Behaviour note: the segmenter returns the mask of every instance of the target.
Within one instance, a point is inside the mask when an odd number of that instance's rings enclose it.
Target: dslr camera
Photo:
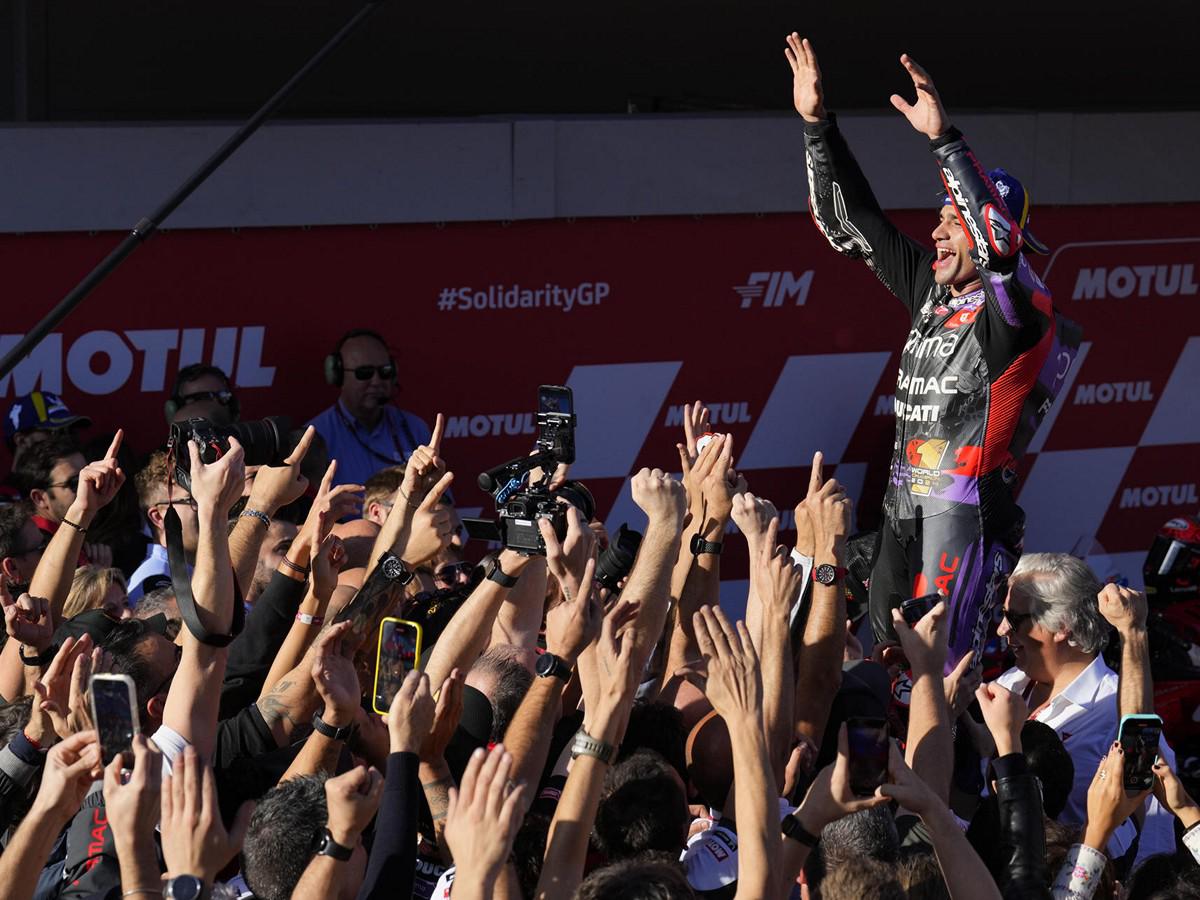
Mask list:
[[[174,464],[174,480],[186,490],[190,491],[190,452],[187,445],[189,441],[199,442],[201,461],[208,464],[220,459],[230,448],[229,437],[236,438],[243,447],[246,465],[280,465],[291,451],[294,442],[291,438],[289,421],[286,417],[274,416],[260,420],[220,426],[208,419],[196,418],[172,424],[167,444],[168,459]]]
[[[562,497],[581,509],[589,520],[594,514],[594,501],[589,491],[580,482],[568,482],[553,493],[548,488],[557,465],[575,462],[575,419],[572,390],[564,386],[543,385],[538,390],[537,426],[538,430],[536,449],[532,455],[517,458],[480,474],[477,481],[480,488],[494,497],[498,519],[464,518],[464,524],[472,538],[499,541],[503,547],[531,555],[545,555],[546,550],[537,519],[548,519],[560,541],[565,538],[567,527],[567,507],[557,500]],[[530,482],[530,473],[539,467],[543,475],[535,482]]]

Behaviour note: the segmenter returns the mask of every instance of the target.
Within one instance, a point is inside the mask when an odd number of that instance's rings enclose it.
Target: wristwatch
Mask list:
[[[551,653],[547,652],[538,656],[535,662],[535,674],[539,677],[557,677],[566,683],[571,679],[572,669],[559,657]]]
[[[575,735],[571,753],[573,759],[582,755],[591,756],[609,765],[615,760],[618,748],[612,745],[593,738],[581,728]]]
[[[204,884],[197,876],[185,874],[176,876],[168,881],[164,893],[165,900],[197,900],[203,894]]]
[[[321,856],[328,856],[340,861],[348,861],[353,854],[353,848],[344,846],[336,842],[333,838],[328,828],[324,828],[323,834],[316,851],[316,855]]]
[[[810,833],[800,822],[794,814],[788,814],[781,820],[781,830],[784,835],[810,848],[815,848],[819,842],[820,838]]]
[[[41,667],[46,665],[53,660],[57,652],[57,648],[52,645],[33,657],[25,654],[23,646],[19,647],[18,654],[21,661],[25,666],[36,667]]]
[[[500,585],[505,588],[512,588],[519,582],[519,577],[511,576],[504,572],[500,564],[499,557],[497,556],[491,559],[486,569],[486,578]]]
[[[379,563],[383,577],[404,586],[410,583],[414,577],[414,573],[410,571],[400,558],[393,553],[389,552],[382,556]]]
[[[823,563],[814,567],[812,574],[813,581],[822,585],[829,586],[840,580],[844,579],[848,572],[846,568],[825,563]]]
[[[693,555],[706,554],[720,555],[722,551],[723,545],[721,542],[713,542],[707,541],[698,533],[692,537],[689,547]]]
[[[355,722],[341,727],[330,725],[322,720],[319,711],[313,715],[312,725],[313,729],[327,738],[336,741],[347,741],[353,734],[356,728]]]

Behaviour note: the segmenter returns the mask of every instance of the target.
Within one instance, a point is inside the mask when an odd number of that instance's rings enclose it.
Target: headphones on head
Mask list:
[[[176,414],[183,405],[183,398],[179,393],[181,385],[189,381],[208,375],[221,378],[225,384],[226,390],[230,392],[231,397],[228,407],[231,417],[236,420],[240,413],[240,405],[229,378],[223,370],[214,366],[196,363],[182,368],[176,375],[170,397],[164,404],[164,414],[169,425],[173,420]]]
[[[388,362],[394,367],[395,363],[386,339],[379,333],[372,329],[354,329],[345,333],[338,341],[332,352],[324,358],[324,376],[327,384],[339,387],[344,383],[345,369],[341,353],[342,348],[347,341],[356,337],[371,337],[378,341],[388,352]]]

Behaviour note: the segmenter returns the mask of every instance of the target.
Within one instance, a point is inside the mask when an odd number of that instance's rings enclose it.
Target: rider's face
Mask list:
[[[970,254],[970,242],[952,206],[946,205],[941,208],[938,225],[932,232],[932,237],[935,242],[938,255],[934,265],[934,278],[938,284],[959,288],[964,287],[979,277],[977,268]]]

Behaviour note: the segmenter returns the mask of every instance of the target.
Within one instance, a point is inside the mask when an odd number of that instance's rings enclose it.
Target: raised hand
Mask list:
[[[578,508],[568,504],[566,509],[567,529],[564,539],[560,542],[550,522],[543,518],[538,518],[538,526],[545,544],[548,569],[560,583],[566,601],[572,601],[581,595],[587,562],[596,556],[597,540]]]
[[[514,788],[508,781],[513,759],[500,744],[486,752],[481,747],[474,752],[465,770],[459,787],[450,787],[444,835],[458,868],[458,876],[468,885],[481,889],[479,896],[491,896],[489,888],[498,875],[508,857],[523,819],[524,796],[528,788],[523,784]]]
[[[778,527],[778,512],[773,503],[765,498],[760,498],[747,491],[733,497],[731,511],[733,520],[748,541],[751,559],[760,558],[764,544],[768,542],[768,531],[773,520]],[[770,539],[772,552],[775,538]]]
[[[980,705],[984,720],[995,742],[997,756],[1004,756],[1021,750],[1020,734],[1029,713],[1027,705],[1020,694],[1008,690],[994,682],[979,686],[975,693]]]
[[[322,535],[328,533],[334,523],[347,516],[357,516],[361,510],[363,486],[356,484],[344,484],[334,487],[332,483],[336,473],[338,464],[335,458],[329,464],[323,476],[315,498],[304,523],[300,529],[287,554],[287,558],[302,569],[309,564],[313,547],[320,545]]]
[[[254,476],[247,506],[273,516],[278,510],[302,496],[308,487],[308,480],[301,472],[301,465],[312,443],[316,429],[310,425],[281,466],[260,466]]]
[[[210,888],[217,875],[240,850],[248,827],[254,804],[248,801],[240,807],[230,830],[226,829],[218,805],[217,792],[213,770],[201,760],[193,747],[189,745],[173,759],[173,773],[163,779],[161,798],[161,843],[168,876],[191,874],[205,882]]]
[[[338,575],[346,563],[346,551],[341,539],[330,533],[333,523],[324,512],[318,516],[318,525],[316,535],[316,551],[311,557],[312,582],[314,595],[321,601],[328,603],[337,585]]]
[[[322,720],[335,727],[344,727],[352,723],[360,706],[361,689],[354,663],[354,655],[357,648],[357,641],[349,639],[345,629],[335,626],[326,630],[314,645],[311,673],[317,692],[324,703]]]
[[[29,816],[45,816],[66,821],[78,811],[92,784],[102,773],[100,748],[96,732],[88,731],[73,735],[57,744],[48,752],[39,789]]]
[[[710,409],[697,400],[694,404],[684,404],[683,423],[685,442],[676,446],[686,467],[694,465],[698,457],[697,440],[710,430]]]
[[[1159,758],[1153,766],[1155,778],[1153,792],[1161,804],[1181,820],[1185,831],[1200,821],[1200,806],[1189,794],[1176,774],[1164,760]]]
[[[191,493],[199,509],[208,509],[224,518],[243,493],[244,483],[244,450],[236,438],[229,437],[229,450],[212,463],[204,463],[200,458],[199,443],[189,440]]]
[[[1114,584],[1106,584],[1098,595],[1099,610],[1109,624],[1123,635],[1133,631],[1145,630],[1148,610],[1145,594]]]
[[[784,51],[793,72],[793,99],[796,110],[807,122],[814,123],[824,120],[826,116],[823,100],[823,92],[820,71],[815,52],[807,38],[802,39],[794,32],[787,36],[788,47]]]
[[[90,675],[91,666],[87,664],[93,649],[92,637],[86,634],[78,638],[66,637],[49,666],[34,686],[39,699],[39,709],[47,714],[55,731],[61,739],[79,730],[86,730],[90,725],[84,726],[71,715],[77,706],[86,706],[87,679]]]
[[[154,841],[154,828],[158,824],[161,811],[162,755],[145,736],[138,734],[133,737],[131,754],[119,754],[104,770],[104,792],[105,812],[117,841],[129,845],[137,841]],[[128,783],[122,780],[122,768],[131,768]]]
[[[1150,789],[1129,795],[1123,785],[1124,751],[1119,742],[1114,742],[1098,765],[1087,795],[1087,820],[1084,833],[1084,844],[1103,852],[1116,828],[1128,818],[1143,803]]]
[[[442,763],[446,749],[455,732],[460,719],[463,707],[464,680],[460,672],[456,667],[443,682],[440,690],[437,695],[432,725],[428,734],[421,743],[418,756],[423,763],[436,765]]]
[[[447,471],[447,467],[440,455],[440,450],[445,428],[445,419],[442,413],[438,413],[435,422],[429,444],[420,446],[415,449],[405,464],[404,478],[398,492],[397,500],[414,509],[418,508],[425,497],[432,490]]]
[[[591,589],[595,568],[595,556],[588,556],[582,574],[573,590],[567,587],[560,577],[560,582],[563,586],[563,600],[546,613],[546,642],[547,650],[565,661],[568,666],[573,668],[580,654],[600,635],[603,619],[603,614],[597,592]]]
[[[44,598],[32,596],[24,592],[14,602],[7,593],[0,600],[4,605],[3,609],[6,631],[10,638],[17,641],[27,648],[26,652],[35,655],[49,647],[53,636],[53,624],[49,601]]]
[[[431,694],[428,676],[414,669],[407,674],[389,709],[387,720],[391,752],[418,752],[429,735],[435,716],[435,702]]]
[[[751,579],[756,594],[765,609],[772,610],[774,614],[786,616],[799,598],[804,586],[803,570],[794,564],[785,546],[776,545],[779,520],[777,515],[769,520],[766,532],[760,540],[757,556],[752,556]]]
[[[716,712],[724,718],[731,729],[745,724],[747,718],[756,729],[761,727],[759,720],[763,692],[758,656],[744,623],[739,621],[733,626],[719,607],[703,606],[694,615],[694,627],[702,659],[701,663],[690,663],[681,670],[682,675],[703,690]]]
[[[358,766],[338,776],[327,780],[325,786],[328,814],[327,826],[334,841],[343,846],[356,847],[362,833],[375,815],[382,795],[384,779],[377,769]]]
[[[896,743],[891,740],[889,752],[889,771],[890,783],[882,784],[876,791],[876,796],[896,800],[905,808],[923,817],[943,803],[933,789],[908,766]]]
[[[668,474],[659,469],[642,468],[631,480],[631,491],[633,500],[647,515],[651,523],[662,523],[681,528],[687,512],[687,501],[686,492],[681,482],[676,481]]]
[[[849,531],[853,502],[847,495],[843,486],[835,479],[825,480],[823,474],[823,455],[818,451],[814,455],[808,492],[803,502],[814,532],[814,555],[824,558],[828,553],[839,559],[844,556],[845,541]]]
[[[850,786],[850,765],[848,755],[847,727],[843,722],[838,731],[838,750],[836,759],[818,773],[800,806],[794,814],[809,833],[819,835],[825,826],[850,814],[886,803],[887,798],[879,795],[865,798],[855,795]]]
[[[123,440],[123,430],[119,429],[114,436],[104,457],[85,466],[79,473],[76,498],[71,507],[75,513],[93,516],[113,499],[125,481],[125,474],[117,461],[117,455]]]
[[[899,61],[911,77],[916,94],[915,103],[910,104],[898,94],[891,95],[890,100],[893,106],[904,115],[915,130],[925,135],[931,140],[941,136],[949,129],[949,121],[939,96],[931,78],[925,70],[907,54],[902,54]]]
[[[454,479],[453,472],[443,472],[435,485],[424,496],[413,513],[401,556],[410,567],[425,564],[449,545],[454,533],[454,523],[451,509],[440,502]]]
[[[955,720],[965,712],[980,685],[982,674],[982,665],[978,662],[973,665],[974,651],[968,650],[949,674],[944,677],[943,683],[947,706],[951,721]]]
[[[893,624],[902,648],[912,669],[914,679],[926,675],[942,676],[946,658],[949,626],[946,600],[941,600],[911,628],[904,620],[898,607],[892,610]]]

